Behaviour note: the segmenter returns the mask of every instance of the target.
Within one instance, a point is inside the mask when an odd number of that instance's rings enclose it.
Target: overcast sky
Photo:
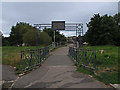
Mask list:
[[[5,36],[9,36],[9,34],[11,31],[11,27],[17,23],[18,22],[27,22],[31,24],[32,25],[36,23],[44,24],[45,23],[51,23],[52,20],[63,20],[67,22],[65,23],[83,23],[84,25],[84,34],[87,30],[86,23],[88,23],[89,22],[91,17],[93,17],[93,15],[99,13],[100,15],[104,15],[106,14],[111,15],[115,15],[118,11],[118,2],[2,2],[2,32],[4,35]],[[75,35],[75,32],[64,32],[64,34],[67,36]]]

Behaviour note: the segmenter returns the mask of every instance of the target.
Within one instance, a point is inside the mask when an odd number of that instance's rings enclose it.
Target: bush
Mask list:
[[[47,45],[51,44],[52,40],[52,38],[45,32],[41,32],[38,39],[40,40],[38,40],[39,42],[38,43],[42,45]]]
[[[23,37],[23,42],[27,45],[33,46],[36,45],[35,32],[35,30],[30,30],[26,32]]]
[[[49,45],[51,42],[51,38],[47,33],[38,31],[39,30],[35,31],[37,30],[30,30],[26,32],[23,37],[23,42],[27,45],[35,46],[36,45]]]

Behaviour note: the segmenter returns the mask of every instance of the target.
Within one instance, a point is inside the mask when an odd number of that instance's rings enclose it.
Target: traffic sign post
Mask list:
[[[52,30],[54,30],[54,37],[53,35],[54,39],[54,48],[56,48],[55,33],[55,31],[58,30],[65,30],[65,21],[52,21]]]

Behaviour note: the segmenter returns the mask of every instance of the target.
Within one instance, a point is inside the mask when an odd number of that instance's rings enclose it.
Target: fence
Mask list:
[[[36,66],[41,66],[42,62],[48,57],[49,53],[49,47],[44,47],[46,48],[42,48],[33,50],[21,51],[21,59],[17,67],[17,70],[20,71],[24,72],[32,69]]]
[[[89,50],[82,48],[77,49],[72,47],[69,47],[69,56],[73,59],[74,63],[78,66],[81,65],[90,69],[94,70],[95,72],[96,68],[96,62],[97,64],[96,56],[96,51],[92,50]]]

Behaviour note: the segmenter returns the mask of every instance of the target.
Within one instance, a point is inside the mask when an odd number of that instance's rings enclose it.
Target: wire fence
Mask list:
[[[45,48],[36,49],[32,50],[21,51],[21,59],[19,63],[17,65],[17,70],[23,72],[29,71],[30,70],[37,66],[41,66],[41,65],[46,58],[48,57],[49,53],[49,47],[45,47]]]
[[[82,65],[83,66],[93,70],[96,71],[96,65],[97,61],[96,56],[96,51],[94,50],[90,50],[82,48],[78,48],[78,49],[71,47],[69,47],[69,52],[68,52],[70,57],[71,57],[75,64],[78,66]]]

